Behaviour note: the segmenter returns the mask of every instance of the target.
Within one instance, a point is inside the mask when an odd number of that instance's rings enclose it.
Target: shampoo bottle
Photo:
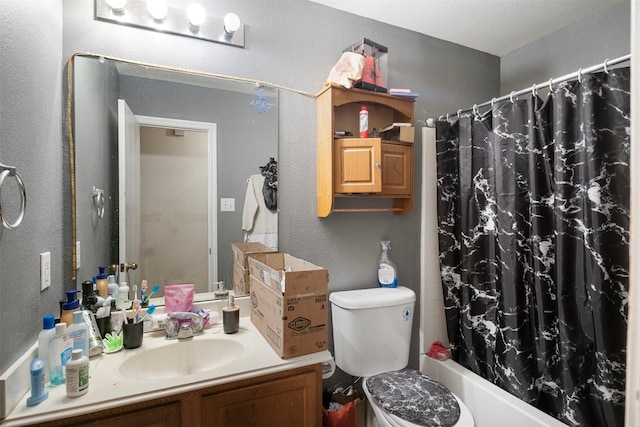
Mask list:
[[[106,299],[108,295],[108,276],[105,271],[107,267],[105,266],[99,266],[99,273],[96,279],[96,288],[98,295],[104,299]]]
[[[87,324],[85,323],[83,313],[82,311],[77,311],[73,313],[73,322],[71,326],[67,329],[67,334],[73,343],[73,349],[80,349],[85,356],[89,357],[89,329]]]
[[[391,241],[381,241],[382,252],[378,262],[378,282],[380,287],[392,287],[394,288],[398,286],[397,271],[395,264],[390,260],[388,252],[391,250]]]
[[[66,364],[66,373],[67,377],[66,382],[66,395],[69,397],[76,397],[84,394],[88,391],[89,383],[89,360],[79,348],[72,351],[72,359]]]
[[[237,332],[239,328],[239,307],[235,305],[234,296],[229,296],[229,301],[228,306],[223,308],[223,331],[227,334],[231,334]]]
[[[49,350],[51,342],[55,336],[55,320],[53,315],[47,315],[43,317],[43,327],[38,336],[38,348],[39,358],[41,358],[43,362],[43,378],[45,383],[49,382],[50,368],[51,364],[49,356]]]

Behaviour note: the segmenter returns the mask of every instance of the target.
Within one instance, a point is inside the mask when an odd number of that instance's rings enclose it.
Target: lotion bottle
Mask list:
[[[80,305],[80,301],[76,298],[76,294],[80,291],[74,290],[65,291],[67,298],[67,302],[62,304],[62,310],[60,320],[61,323],[64,323],[68,328],[72,323],[72,313],[79,310]]]
[[[391,250],[391,242],[387,240],[381,242],[382,253],[381,254],[378,263],[378,282],[380,287],[389,287],[394,288],[398,286],[397,270],[395,264],[390,260],[388,252]]]
[[[116,308],[120,310],[124,310],[128,309],[129,305],[129,288],[126,281],[121,281],[118,290],[118,296],[116,306]]]
[[[44,364],[43,376],[45,384],[49,381],[50,369],[51,364],[49,356],[51,342],[55,336],[55,320],[53,315],[47,315],[43,317],[43,327],[38,336],[38,348],[39,358],[41,358]]]
[[[83,395],[88,391],[89,383],[89,358],[83,354],[82,350],[76,348],[72,353],[72,357],[66,366],[66,395],[69,397],[75,397]]]
[[[96,279],[96,288],[98,295],[104,299],[106,299],[108,295],[108,276],[105,271],[107,267],[105,266],[99,266],[99,273]]]
[[[239,327],[239,307],[235,305],[234,296],[229,296],[229,301],[228,306],[222,308],[223,314],[223,327],[224,333],[228,334],[232,334],[238,331]]]
[[[68,338],[66,334],[66,324],[61,322],[55,325],[55,336],[51,342],[49,353],[51,363],[50,380],[51,386],[57,386],[65,383],[65,373],[64,368],[71,356],[73,350],[72,343]]]
[[[113,304],[115,305],[117,301],[119,287],[115,280],[115,275],[109,275],[108,278],[108,295],[112,297]]]

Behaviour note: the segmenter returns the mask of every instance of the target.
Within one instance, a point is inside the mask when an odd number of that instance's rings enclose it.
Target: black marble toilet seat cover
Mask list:
[[[366,385],[372,397],[387,411],[407,421],[424,426],[432,426],[451,427],[457,422],[460,416],[460,407],[455,397],[445,386],[416,370],[409,369],[387,372],[366,379]]]

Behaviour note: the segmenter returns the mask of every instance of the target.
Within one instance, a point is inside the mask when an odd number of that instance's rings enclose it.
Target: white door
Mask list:
[[[124,100],[118,99],[118,166],[119,174],[119,262],[121,267],[138,262],[140,247],[140,144],[139,123],[132,111]]]

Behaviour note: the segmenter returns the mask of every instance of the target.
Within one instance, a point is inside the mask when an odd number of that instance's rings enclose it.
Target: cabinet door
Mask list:
[[[221,427],[319,427],[321,423],[321,398],[318,383],[316,377],[317,372],[305,372],[296,375],[252,385],[202,397],[202,425]]]
[[[382,194],[387,195],[408,195],[412,194],[412,188],[413,166],[412,159],[413,145],[400,145],[396,144],[382,143]]]
[[[172,403],[166,405],[146,409],[142,409],[120,415],[93,421],[90,423],[95,426],[107,427],[128,427],[133,425],[143,427],[176,427],[181,425],[181,410],[180,403]],[[85,425],[89,422],[87,420],[78,425]]]
[[[334,192],[339,193],[380,193],[382,190],[381,149],[381,138],[346,138],[344,139],[335,139],[334,144]]]

